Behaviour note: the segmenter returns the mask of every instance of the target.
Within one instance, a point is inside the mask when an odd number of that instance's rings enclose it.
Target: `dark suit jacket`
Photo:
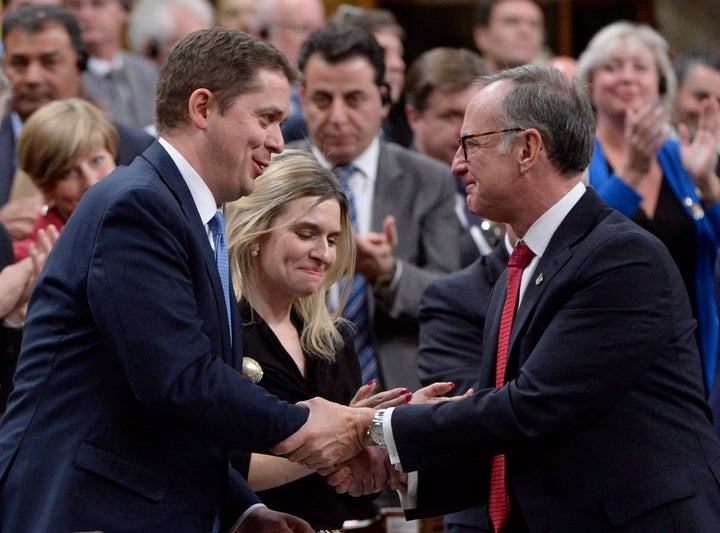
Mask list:
[[[720,520],[720,443],[713,433],[703,389],[700,361],[694,337],[695,325],[682,279],[663,244],[606,205],[589,189],[558,228],[537,266],[519,308],[510,343],[505,387],[493,389],[497,338],[506,282],[504,274],[495,286],[488,311],[479,384],[483,388],[469,398],[458,402],[396,408],[392,417],[393,434],[405,470],[420,470],[418,506],[409,516],[443,513],[486,500],[491,456],[505,452],[508,484],[514,504],[511,514],[522,514],[530,531],[669,531],[716,531]],[[473,484],[458,482],[459,478],[474,479]]]
[[[31,298],[21,354],[6,415],[0,422],[0,531],[83,531],[94,530],[136,532],[161,531],[186,532],[210,531],[216,512],[227,511],[227,521],[236,520],[249,505],[259,501],[233,471],[228,479],[227,448],[261,452],[297,430],[307,418],[307,410],[284,403],[241,376],[242,335],[234,305],[232,320],[234,348],[230,347],[229,327],[221,284],[207,234],[185,182],[166,151],[156,142],[129,167],[122,167],[87,192],[60,236]]]
[[[479,258],[466,268],[435,280],[427,287],[420,304],[420,327],[418,369],[419,378],[423,386],[440,381],[453,381],[456,385],[454,393],[462,394],[469,388],[477,385],[482,352],[483,329],[492,288],[506,267],[509,257],[505,244],[501,243],[493,252]]]
[[[371,308],[373,323],[374,345],[378,356],[380,380],[383,388],[404,387],[415,391],[420,385],[417,375],[418,307],[424,290],[434,279],[459,268],[459,245],[460,225],[454,211],[455,180],[446,164],[393,143],[381,142],[372,210],[371,231],[381,232],[384,219],[391,214],[395,217],[398,239],[394,254],[402,263],[402,272],[396,290],[375,290],[371,295]],[[299,142],[291,146],[309,151],[309,142]]]
[[[0,207],[8,202],[15,173],[17,169],[16,162],[16,140],[13,129],[10,114],[6,113],[0,122]],[[128,165],[153,142],[154,138],[145,132],[114,121],[113,123],[119,133],[119,142],[116,160],[117,165]]]
[[[21,339],[22,331],[20,328],[13,328],[5,326],[2,322],[2,317],[0,317],[0,414],[4,412],[8,394],[12,384],[12,377],[14,370]],[[4,225],[0,223],[0,271],[7,266],[14,263],[14,257],[11,237]]]

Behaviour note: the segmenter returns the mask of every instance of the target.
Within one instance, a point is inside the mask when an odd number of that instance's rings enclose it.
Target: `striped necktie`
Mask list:
[[[353,338],[361,369],[363,385],[378,377],[376,353],[372,345],[372,332],[370,319],[366,280],[361,274],[355,273],[352,279],[349,295],[343,315],[356,326]],[[357,214],[353,195],[349,182],[349,178],[357,169],[352,165],[338,166],[333,170],[346,194],[349,203],[351,223],[354,231],[358,232]],[[344,293],[347,281],[344,277],[340,283],[340,290]]]
[[[230,300],[230,281],[228,253],[224,229],[224,219],[222,211],[218,210],[208,224],[213,236],[214,246],[214,253],[217,266],[222,285],[228,321],[228,326],[230,333],[231,344],[232,342],[232,328]]]

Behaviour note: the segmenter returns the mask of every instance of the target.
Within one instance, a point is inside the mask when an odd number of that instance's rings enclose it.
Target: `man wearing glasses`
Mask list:
[[[585,92],[551,67],[530,65],[504,71],[488,78],[465,112],[460,146],[452,167],[467,183],[469,207],[478,214],[509,224],[521,239],[490,298],[476,393],[459,401],[398,407],[364,414],[366,429],[337,433],[337,444],[324,449],[292,436],[274,450],[313,467],[326,467],[356,453],[359,443],[387,447],[391,462],[409,474],[406,517],[414,519],[487,502],[494,531],[715,531],[720,521],[720,445],[713,431],[704,390],[690,304],[679,272],[661,242],[609,207],[580,180],[593,151],[594,115]],[[352,469],[330,476],[329,482],[355,494],[371,477],[351,462]],[[346,424],[352,414],[335,410],[336,419]]]

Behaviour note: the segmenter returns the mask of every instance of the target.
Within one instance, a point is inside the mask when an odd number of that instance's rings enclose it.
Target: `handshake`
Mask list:
[[[396,399],[388,399],[388,394],[392,395],[392,390],[356,403],[349,407],[331,402],[318,397],[298,404],[309,409],[309,416],[306,422],[299,430],[283,441],[271,448],[272,453],[286,457],[290,461],[302,464],[327,477],[327,481],[338,492],[358,496],[374,493],[388,487],[395,490],[405,481],[406,475],[392,464],[386,450],[375,446],[369,435],[369,429],[378,408],[400,405]],[[472,388],[460,397],[437,397],[455,388],[453,383],[438,382],[421,389],[412,395],[409,405],[461,400],[474,393]],[[379,398],[375,403],[372,398]]]

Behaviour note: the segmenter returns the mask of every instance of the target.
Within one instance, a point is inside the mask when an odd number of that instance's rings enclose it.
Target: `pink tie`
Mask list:
[[[527,245],[521,242],[516,245],[508,262],[506,298],[502,311],[498,342],[495,385],[498,389],[504,385],[509,343],[516,310],[522,274],[523,271],[533,258],[534,254]],[[506,482],[505,461],[505,455],[498,455],[493,457],[489,502],[489,513],[496,532],[500,532],[508,517],[510,505]]]

